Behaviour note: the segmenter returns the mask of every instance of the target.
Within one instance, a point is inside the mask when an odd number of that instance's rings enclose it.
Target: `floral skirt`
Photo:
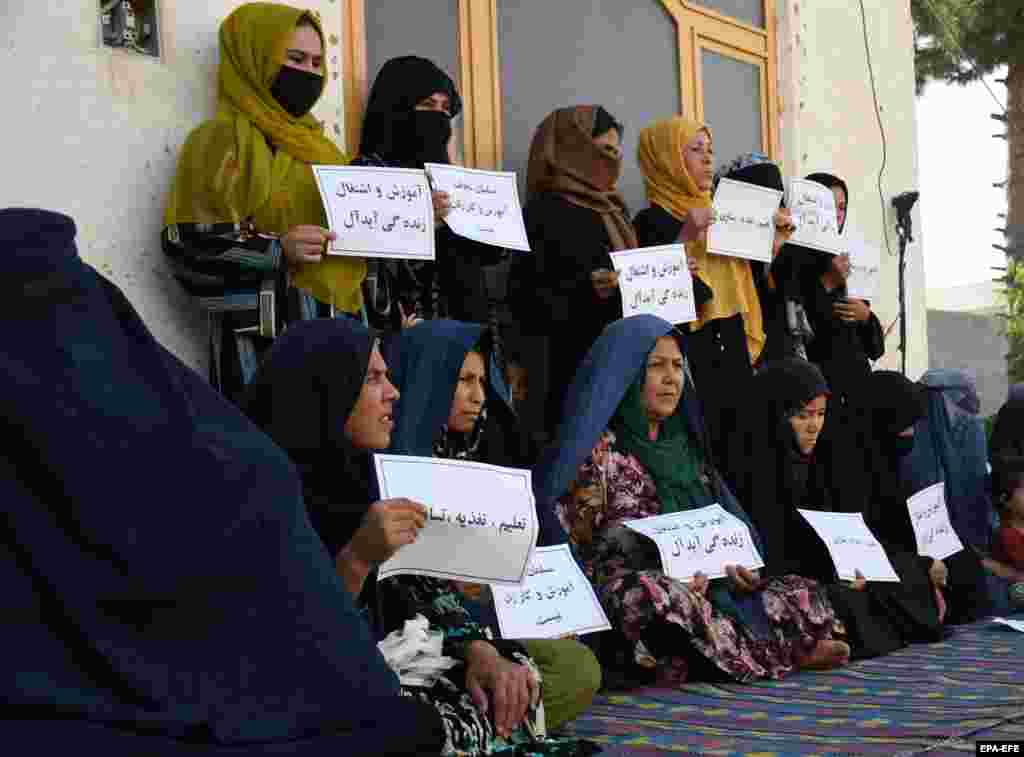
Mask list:
[[[768,633],[755,633],[735,617],[717,608],[709,597],[694,592],[682,581],[668,577],[659,570],[624,571],[598,588],[598,594],[612,625],[634,645],[639,663],[646,654],[652,666],[656,663],[660,682],[676,684],[705,675],[698,671],[710,670],[731,681],[739,682],[782,677],[793,670],[798,656],[809,651],[820,641],[832,638],[836,625],[835,613],[823,588],[815,581],[795,576],[773,578],[758,593],[768,624]]]

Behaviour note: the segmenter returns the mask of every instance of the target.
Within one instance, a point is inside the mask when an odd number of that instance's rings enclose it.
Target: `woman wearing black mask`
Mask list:
[[[324,90],[324,34],[314,13],[272,3],[248,3],[235,10],[221,25],[217,116],[193,130],[182,149],[166,210],[162,242],[175,274],[190,293],[197,297],[256,292],[265,279],[277,277],[279,321],[327,315],[332,309],[355,316],[362,308],[361,286],[367,271],[362,258],[324,257],[325,247],[332,238],[310,164],[347,164],[348,157],[322,133],[322,126],[309,112]],[[255,368],[243,369],[240,354],[252,355],[264,346],[246,335],[224,344],[223,375],[215,377],[228,395],[235,395]],[[225,334],[251,324],[230,316]]]
[[[451,164],[452,121],[462,111],[462,101],[450,77],[431,61],[414,55],[390,59],[381,69],[371,89],[362,129],[359,155],[352,165],[422,168],[425,163]],[[434,202],[437,218],[436,263],[393,261],[378,261],[372,265],[367,284],[368,314],[373,325],[382,328],[410,325],[418,318],[444,317],[470,322],[487,323],[490,313],[482,267],[500,262],[503,256],[502,249],[456,236],[442,222],[450,207],[447,193],[435,192]]]

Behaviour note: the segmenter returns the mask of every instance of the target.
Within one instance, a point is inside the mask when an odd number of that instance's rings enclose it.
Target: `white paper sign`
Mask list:
[[[748,183],[723,178],[719,183],[714,198],[714,207],[718,215],[717,220],[708,228],[707,245],[709,253],[736,257],[765,262],[771,262],[775,230],[774,214],[779,208],[783,195],[781,191]]]
[[[997,617],[992,619],[993,623],[1001,624],[1019,632],[1024,633],[1024,621],[1016,620],[1011,620]]]
[[[517,180],[514,172],[498,172],[469,169],[457,166],[428,163],[425,167],[435,190],[449,193],[452,208],[445,221],[453,232],[466,238],[494,246],[524,251],[530,251],[518,193]]]
[[[918,492],[908,499],[908,508],[917,543],[918,554],[938,560],[942,560],[963,550],[963,545],[952,526],[945,497],[944,483],[940,482]]]
[[[625,526],[652,539],[657,545],[665,573],[673,578],[689,582],[698,571],[711,579],[725,576],[725,565],[737,565],[751,569],[761,568],[764,564],[746,524],[717,504],[703,508],[623,522]]]
[[[429,512],[427,523],[415,542],[405,546],[379,568],[379,578],[406,573],[424,575],[476,583],[518,585],[524,580],[536,543],[537,523],[530,471],[462,461],[399,455],[376,455],[374,459],[382,499],[407,498],[425,505]]]
[[[883,548],[865,523],[861,513],[838,513],[799,509],[800,513],[812,526],[827,547],[840,579],[854,581],[858,569],[867,581],[899,582],[899,578]]]
[[[881,259],[880,248],[867,242],[855,233],[845,234],[850,264],[850,272],[846,283],[847,295],[852,298],[871,301],[876,300],[879,288]]]
[[[801,179],[795,179],[790,182],[786,203],[797,229],[788,241],[822,252],[833,254],[842,254],[846,252],[845,243],[839,235],[835,197],[831,189],[818,183]]]
[[[688,323],[697,320],[692,278],[689,272],[684,245],[678,244],[621,251],[610,253],[614,268],[619,273],[619,286],[622,296],[623,317],[645,314],[656,315],[674,324]]]
[[[314,165],[313,170],[328,219],[329,227],[338,237],[327,252],[332,255],[423,260],[435,260],[435,252],[433,206],[430,187],[424,171],[410,169]]]
[[[491,587],[502,637],[508,639],[533,639],[556,638],[571,634],[581,635],[612,628],[591,585],[574,559],[567,544],[537,548],[531,560],[526,579],[520,587]]]

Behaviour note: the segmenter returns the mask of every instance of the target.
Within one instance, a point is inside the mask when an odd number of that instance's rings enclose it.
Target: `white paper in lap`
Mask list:
[[[831,189],[818,183],[801,179],[795,179],[790,182],[786,203],[797,229],[788,241],[822,252],[832,254],[842,254],[846,252],[845,243],[839,234],[835,198]]]
[[[614,268],[619,273],[619,286],[622,297],[623,317],[645,314],[655,315],[675,324],[688,323],[697,320],[692,278],[689,272],[684,245],[678,244],[629,250],[610,253]]]
[[[370,167],[332,166],[312,166],[331,230],[338,236],[328,251],[329,255],[426,260],[435,260],[433,205],[430,187],[423,170]]]
[[[530,639],[557,638],[570,634],[580,635],[610,629],[610,624],[591,585],[572,556],[569,545],[561,545],[536,548],[523,584],[517,587],[497,586],[491,588],[502,637],[508,639]]]
[[[850,262],[850,272],[846,283],[847,295],[851,298],[873,301],[877,298],[880,275],[880,250],[877,246],[870,244],[854,233],[845,234]]]
[[[652,539],[658,548],[665,574],[675,579],[690,581],[696,573],[702,573],[709,578],[718,578],[726,575],[724,568],[728,565],[737,565],[751,569],[762,568],[764,563],[755,546],[748,527],[743,521],[729,513],[718,504],[699,509],[622,522],[625,526]]]
[[[710,253],[765,262],[771,262],[775,230],[773,214],[779,209],[784,192],[748,183],[723,178],[717,187],[714,198],[714,207],[718,215],[717,220],[708,228],[707,247]]]
[[[945,497],[944,484],[940,482],[918,492],[908,499],[908,508],[917,543],[918,554],[940,560],[962,551],[964,547],[951,524]]]
[[[452,208],[446,219],[447,225],[457,234],[466,238],[499,247],[529,252],[530,250],[518,193],[517,179],[514,172],[499,172],[478,170],[449,165],[427,163],[425,167],[435,190],[449,193]]]
[[[404,547],[380,567],[379,578],[406,573],[425,575],[477,583],[518,585],[524,578],[536,543],[537,525],[530,471],[471,462],[398,455],[376,455],[374,459],[382,499],[405,498],[421,503],[429,509],[428,522],[415,542]]]
[[[899,582],[899,578],[881,545],[867,526],[861,513],[838,513],[799,509],[799,513],[809,522],[827,547],[840,579],[855,581],[857,569],[869,581]]]

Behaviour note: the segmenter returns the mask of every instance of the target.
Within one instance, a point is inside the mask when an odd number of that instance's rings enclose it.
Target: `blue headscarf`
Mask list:
[[[916,423],[913,451],[902,462],[901,478],[909,491],[918,491],[940,481],[945,482],[945,495],[952,523],[962,541],[985,552],[990,548],[993,511],[987,485],[987,451],[984,425],[978,414],[980,404],[973,380],[963,370],[929,370],[919,382],[927,391],[927,415]]]
[[[8,619],[0,662],[0,699],[10,706],[7,715],[34,719],[33,744],[41,753],[170,754],[211,754],[258,743],[270,750],[276,741],[291,754],[360,753],[375,751],[363,735],[373,723],[397,722],[412,715],[367,626],[340,585],[334,565],[306,518],[299,479],[284,453],[234,407],[157,343],[123,294],[78,258],[72,219],[45,211],[0,210],[0,291],[8,330],[0,347],[0,496],[5,525],[0,537],[0,614]]]
[[[567,537],[555,513],[555,502],[566,493],[580,466],[609,425],[627,392],[645,371],[647,358],[658,338],[676,333],[672,324],[653,315],[638,315],[612,322],[593,345],[582,362],[567,393],[562,415],[564,419],[553,444],[546,449],[534,471],[533,481],[540,525],[538,544],[542,546],[565,543]],[[695,388],[689,377],[675,415],[682,415],[692,439],[706,450],[706,436]],[[759,537],[746,515],[715,471],[712,483],[720,505],[749,525],[752,535],[761,550]]]
[[[481,346],[488,362],[488,405],[499,400],[511,408],[510,393],[494,359],[493,352],[484,345],[486,330],[482,325],[449,320],[429,320],[420,323],[388,341],[383,352],[393,380],[401,395],[395,406],[396,424],[389,453],[431,457],[441,427],[447,423],[459,374],[466,356],[474,347]]]

